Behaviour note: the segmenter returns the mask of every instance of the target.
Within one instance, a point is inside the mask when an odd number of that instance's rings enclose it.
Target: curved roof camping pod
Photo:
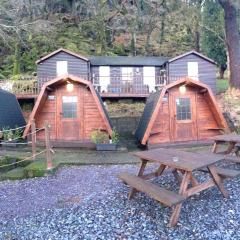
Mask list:
[[[28,125],[25,130],[23,135],[25,138],[30,130],[30,124],[34,119],[36,122],[36,127],[41,129],[44,125],[44,121],[48,121],[51,126],[51,131],[50,136],[51,140],[61,142],[71,141],[74,142],[79,141],[90,142],[90,136],[92,131],[98,129],[105,131],[111,136],[112,128],[108,115],[101,99],[97,92],[95,90],[91,82],[72,75],[63,75],[45,83],[42,88],[32,112],[30,116]],[[41,130],[36,136],[40,140],[44,140],[44,134]]]
[[[183,78],[162,88],[162,90],[150,95],[148,99],[137,129],[135,135],[139,142],[144,145],[153,145],[163,143],[171,142],[192,141],[203,140],[209,137],[220,134],[223,129],[229,129],[212,92],[208,86],[198,81],[195,81],[189,78]]]

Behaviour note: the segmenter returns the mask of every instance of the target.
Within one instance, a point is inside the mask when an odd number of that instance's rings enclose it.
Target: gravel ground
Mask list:
[[[224,199],[217,188],[212,188],[187,200],[183,205],[178,225],[174,228],[166,228],[171,213],[171,209],[164,207],[140,192],[131,202],[127,200],[128,187],[118,180],[116,176],[119,172],[126,171],[136,173],[138,167],[127,165],[115,166],[87,166],[62,168],[55,176],[10,182],[11,181],[0,182],[0,239],[67,239],[71,240],[78,239],[157,239],[165,240],[170,239],[240,239],[239,227],[240,223],[240,179],[226,181],[225,186],[230,194],[230,198]],[[155,181],[174,189],[178,186],[173,185],[172,174],[168,173]],[[198,176],[199,181],[203,178]]]

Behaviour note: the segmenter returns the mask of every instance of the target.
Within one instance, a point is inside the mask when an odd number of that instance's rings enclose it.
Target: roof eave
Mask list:
[[[170,63],[177,60],[190,54],[195,54],[200,57],[204,59],[213,64],[217,65],[217,63],[213,60],[196,51],[194,50],[187,52],[171,59],[167,60],[168,63]]]
[[[84,60],[88,62],[90,61],[89,59],[85,57],[75,53],[69,50],[62,48],[60,48],[56,50],[37,60],[35,63],[38,64],[55,55],[62,51],[63,52],[64,52],[80,59]]]

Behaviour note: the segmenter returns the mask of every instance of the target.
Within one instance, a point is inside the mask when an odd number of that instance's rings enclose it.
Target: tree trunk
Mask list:
[[[220,79],[224,79],[224,74],[226,69],[226,65],[225,64],[221,64],[223,65],[220,65],[219,70],[219,77]]]
[[[221,6],[223,7],[224,11],[225,24],[226,40],[227,47],[229,59],[230,81],[230,85],[231,87],[235,87],[240,89],[240,45],[238,29],[237,18],[237,8],[238,7],[234,6],[233,0],[218,0]]]

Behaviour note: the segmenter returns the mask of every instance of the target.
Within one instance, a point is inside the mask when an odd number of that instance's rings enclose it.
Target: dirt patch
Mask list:
[[[113,102],[107,101],[105,102],[106,106],[108,112],[110,117],[124,117],[124,116],[128,117],[137,116],[141,116],[143,112],[145,105],[145,103],[141,101],[137,102],[133,102],[129,100],[124,100],[126,101],[121,100],[123,101]]]

